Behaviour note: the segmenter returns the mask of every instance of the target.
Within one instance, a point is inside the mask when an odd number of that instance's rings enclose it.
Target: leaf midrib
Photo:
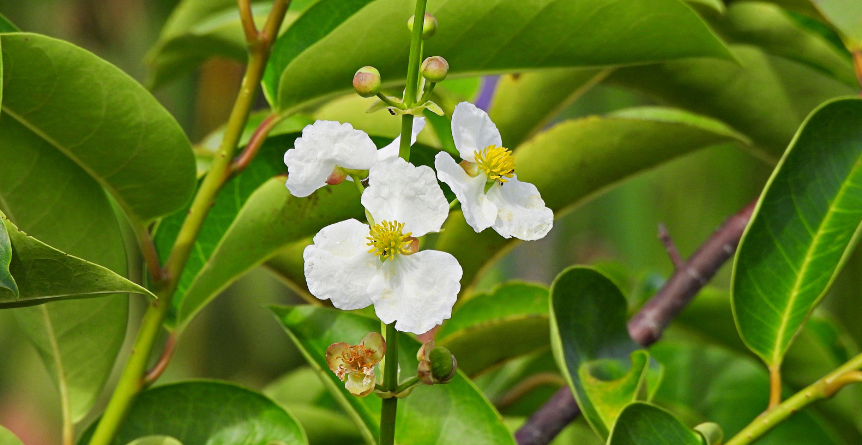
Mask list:
[[[817,229],[807,250],[802,264],[794,282],[788,303],[783,312],[775,342],[773,345],[772,362],[774,364],[780,363],[783,356],[781,344],[787,330],[789,317],[794,308],[797,299],[800,293],[800,288],[811,261],[813,251],[818,244],[823,233],[823,229],[831,219],[837,207],[836,203],[841,201],[848,187],[852,182],[849,178],[855,177],[857,173],[862,165],[862,158],[858,158],[847,177],[848,179],[843,182],[822,221],[818,225]]]

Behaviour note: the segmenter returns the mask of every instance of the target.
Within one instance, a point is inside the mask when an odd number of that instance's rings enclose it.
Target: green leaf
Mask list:
[[[434,38],[427,41],[424,53],[444,56],[451,66],[450,77],[561,67],[596,67],[642,63],[689,57],[729,57],[726,49],[689,7],[676,0],[634,0],[623,3],[589,0],[574,3],[563,0],[543,0],[535,2],[512,0],[489,2],[482,0],[440,0],[430,5],[429,10],[438,19],[440,26]],[[295,110],[321,98],[349,92],[349,80],[360,66],[372,65],[385,74],[384,80],[388,86],[396,87],[404,82],[409,47],[406,21],[413,13],[411,4],[398,0],[322,0],[310,8],[276,43],[264,80],[264,89],[273,106],[281,110]]]
[[[466,443],[479,445],[488,444],[514,444],[514,440],[503,424],[499,415],[470,381],[460,371],[450,384],[429,386],[421,385],[413,390],[411,395],[399,401],[396,431],[396,442],[403,445],[413,445]],[[374,396],[359,398],[352,396],[344,388],[344,384],[328,368],[325,361],[325,350],[330,344],[343,341],[356,343],[369,332],[380,330],[380,321],[343,311],[307,306],[272,308],[279,320],[301,350],[311,366],[320,372],[328,387],[357,425],[368,443],[375,443],[379,428],[381,400]],[[415,357],[420,344],[407,335],[401,335],[399,343],[399,362],[402,378],[408,378],[416,372],[417,363]]]
[[[733,308],[739,331],[746,345],[770,366],[778,368],[787,349],[809,314],[828,288],[857,240],[856,234],[862,219],[862,100],[854,98],[828,102],[813,112],[800,129],[769,181],[739,247],[733,269]]]
[[[149,68],[148,83],[154,90],[177,78],[190,73],[205,61],[216,56],[244,62],[247,58],[248,49],[236,2],[232,0],[184,0],[177,6],[163,29],[159,39],[147,55],[146,61]],[[283,33],[312,1],[306,0],[293,0],[281,26]],[[257,0],[252,5],[252,14],[258,29],[262,29],[271,9],[271,0],[263,3]]]
[[[643,403],[634,403],[627,406],[620,415],[613,429],[608,445],[701,445],[705,443],[701,435],[687,428],[671,414],[664,410],[655,406]]]
[[[23,233],[0,212],[0,220],[5,228],[0,233],[4,235],[8,233],[12,248],[10,269],[13,284],[18,284],[18,293],[8,288],[0,289],[0,309],[37,305],[49,302],[69,299],[98,297],[118,293],[136,293],[155,297],[148,291],[106,268],[75,257],[53,248]]]
[[[0,14],[0,33],[20,32],[20,29],[16,26],[10,21],[2,14]]]
[[[0,224],[0,287],[4,288],[11,292],[16,300],[19,298],[19,290],[14,278],[8,269],[12,259],[12,245],[7,231],[4,224]]]
[[[709,13],[713,13],[724,14],[726,10],[726,6],[722,0],[687,0],[687,4],[688,3],[693,6],[696,10]]]
[[[559,367],[563,371],[585,418],[600,437],[607,438],[616,418],[625,406],[634,401],[645,399],[647,390],[654,391],[655,387],[646,388],[650,357],[630,338],[626,327],[627,305],[625,298],[613,282],[596,270],[584,267],[570,267],[557,276],[551,288],[551,341]],[[648,383],[657,386],[659,377]]]
[[[111,444],[121,445],[145,436],[169,436],[186,445],[220,444],[267,445],[277,443],[287,445],[307,444],[304,432],[293,417],[271,400],[258,393],[230,383],[214,381],[190,381],[170,384],[146,390],[138,396]],[[77,443],[87,444],[98,423],[94,422]]]
[[[832,24],[841,35],[846,45],[850,51],[862,51],[862,3],[855,0],[811,0],[820,13]]]
[[[764,404],[769,396],[769,379],[767,371],[754,360],[744,355],[723,348],[689,340],[677,341],[659,342],[650,349],[652,356],[664,366],[666,381],[675,384],[661,386],[652,402],[671,410],[691,426],[707,420],[721,425],[727,439],[734,436],[762,413]],[[781,445],[791,443],[801,443],[813,445],[829,445],[841,442],[822,419],[806,409],[783,422],[757,442],[758,445]]]
[[[0,445],[23,445],[23,442],[19,439],[10,431],[5,428],[0,427]]]
[[[712,22],[719,33],[732,43],[756,45],[770,55],[778,56],[801,63],[816,69],[844,83],[851,88],[857,88],[858,82],[850,58],[843,48],[837,48],[820,34],[807,28],[787,12],[773,4],[753,2],[741,2],[731,4],[726,15],[722,18]]]
[[[147,436],[131,441],[126,445],[182,445],[182,443],[176,439],[172,437],[168,436]]]
[[[558,217],[573,207],[591,198],[615,184],[653,167],[705,147],[730,142],[746,143],[747,139],[720,122],[678,110],[648,107],[619,112],[605,117],[590,117],[561,123],[536,136],[515,151],[516,167],[519,179],[536,185],[546,203]],[[483,269],[495,258],[506,252],[516,241],[503,239],[491,230],[478,234],[468,225],[457,210],[449,217],[439,238],[436,248],[454,254],[464,270],[464,292],[469,291],[469,286]]]
[[[835,97],[855,94],[854,89],[814,68],[780,57],[774,56],[757,47],[746,45],[731,45],[731,51],[739,62],[735,63],[719,60],[695,59],[617,70],[608,78],[609,82],[634,89],[665,103],[718,119],[751,138],[767,157],[774,160],[781,156],[798,128],[808,114],[824,101]]]
[[[611,70],[574,68],[563,68],[503,76],[499,81],[489,112],[491,119],[496,125],[507,147],[516,147],[546,127],[552,119],[583,94],[606,77]]]
[[[83,169],[46,142],[19,145],[20,133],[28,131],[20,125],[0,125],[0,194],[0,208],[15,225],[41,241],[67,253],[105,267],[123,276],[127,273],[126,254],[123,238],[114,210],[104,190]],[[96,298],[66,301],[12,310],[28,339],[33,343],[47,367],[49,375],[60,390],[61,404],[71,420],[81,420],[93,405],[109,375],[126,334],[128,315],[128,298],[125,294]]]
[[[144,223],[182,208],[194,193],[195,164],[190,145],[182,130],[170,114],[142,87],[120,70],[92,54],[69,43],[36,34],[15,33],[2,35],[4,76],[2,114],[0,118],[0,137],[20,146],[49,145],[73,161],[109,191],[123,209],[135,220]]]
[[[468,375],[473,375],[518,356],[549,347],[549,322],[548,289],[541,285],[511,282],[500,286],[491,292],[477,295],[454,309],[451,318],[442,325],[435,337],[436,344],[447,348],[457,357],[459,369]]]

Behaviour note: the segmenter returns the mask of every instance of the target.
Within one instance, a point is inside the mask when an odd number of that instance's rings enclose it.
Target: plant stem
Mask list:
[[[111,443],[137,395],[150,383],[145,377],[150,356],[170,307],[172,298],[189,255],[215,197],[229,176],[231,164],[250,111],[256,97],[257,90],[267,62],[272,44],[291,0],[275,0],[264,30],[249,40],[250,58],[239,94],[232,110],[220,148],[214,159],[209,172],[200,186],[167,261],[164,272],[167,282],[157,290],[158,299],[152,303],[145,314],[129,359],[106,409],[91,440],[89,445],[106,445]],[[238,0],[241,12],[247,0]]]
[[[230,172],[231,176],[235,176],[245,170],[257,154],[273,128],[284,119],[285,115],[277,113],[272,113],[267,116],[259,125],[255,130],[245,148],[242,152],[233,162],[230,168]]]
[[[862,382],[862,372],[858,372],[862,367],[862,353],[825,377],[799,392],[774,408],[760,416],[726,443],[725,445],[747,445],[753,443],[776,426],[798,411],[818,401],[832,397],[842,388],[852,383]]]
[[[862,50],[853,52],[853,59],[855,71],[861,88],[862,88]],[[860,91],[860,96],[862,96],[862,91]]]
[[[398,332],[395,328],[394,322],[386,326],[386,346],[383,386],[388,391],[395,393],[398,387]],[[394,445],[394,440],[398,398],[393,397],[382,399],[381,420],[379,441],[379,445]]]
[[[422,54],[422,33],[427,0],[417,0],[414,15],[414,24],[411,37],[411,43],[408,61],[408,68],[404,101],[407,108],[413,107],[416,103],[418,91],[420,62]],[[402,116],[401,135],[401,139],[399,149],[399,156],[408,161],[410,157],[411,140],[411,136],[413,124],[413,115],[406,114]]]
[[[779,364],[769,366],[770,386],[770,394],[768,406],[768,410],[771,410],[780,405],[782,394],[782,378]]]

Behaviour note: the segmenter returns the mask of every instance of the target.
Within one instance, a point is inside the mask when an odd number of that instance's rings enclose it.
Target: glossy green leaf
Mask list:
[[[444,56],[449,63],[451,77],[555,67],[592,67],[632,64],[689,57],[729,57],[726,49],[689,7],[675,0],[633,0],[624,4],[593,0],[574,3],[562,0],[543,0],[539,2],[466,0],[438,0],[429,2],[428,11],[438,19],[440,26],[433,39],[427,40],[424,53]],[[404,82],[409,45],[406,21],[412,14],[413,5],[399,0],[323,0],[314,5],[277,41],[264,80],[264,90],[277,109],[293,110],[325,97],[349,92],[349,80],[360,66],[373,65],[384,74],[383,80],[392,87]]]
[[[553,353],[550,349],[546,349],[513,359],[498,367],[476,377],[473,381],[482,392],[497,408],[505,416],[530,416],[546,402],[563,386],[568,384],[560,373]],[[591,429],[587,426],[591,436],[598,438]]]
[[[726,10],[726,6],[722,0],[687,0],[687,2],[697,10],[704,12],[713,13],[724,14]]]
[[[182,443],[176,439],[172,437],[168,436],[147,436],[131,441],[126,445],[182,445]]]
[[[657,389],[646,387],[650,357],[630,338],[626,327],[627,315],[627,304],[624,296],[612,281],[594,269],[583,267],[571,267],[562,272],[555,280],[551,288],[551,341],[559,367],[564,373],[581,410],[592,427],[600,437],[607,438],[616,418],[624,407],[633,401],[647,399],[647,392]],[[658,386],[657,378],[648,383]]]
[[[176,8],[163,29],[159,39],[146,57],[149,70],[148,84],[153,88],[158,88],[175,79],[191,72],[208,59],[218,57],[231,59],[243,62],[247,59],[247,45],[237,6],[237,2],[233,0],[183,0]],[[312,2],[308,0],[293,0],[281,26],[282,33]],[[258,29],[262,29],[271,9],[271,1],[262,2],[258,0],[252,3],[253,17]]]
[[[502,285],[489,293],[477,295],[454,309],[451,318],[442,325],[435,337],[436,344],[447,348],[457,357],[459,369],[469,375],[473,375],[518,356],[543,348],[549,347],[548,289],[541,285],[513,282]]]
[[[7,231],[4,224],[0,224],[0,288],[4,288],[12,293],[13,296],[16,300],[19,296],[19,290],[14,278],[8,269],[12,259],[12,245]]]
[[[509,147],[516,147],[548,125],[553,118],[584,93],[606,77],[611,71],[599,69],[563,68],[503,76],[499,82],[489,112],[490,117],[500,131],[504,143]]]
[[[142,87],[122,71],[90,53],[69,43],[36,34],[14,33],[1,35],[4,66],[2,116],[0,120],[0,137],[21,146],[49,145],[73,161],[110,192],[124,210],[134,219],[146,222],[182,208],[194,192],[195,165],[190,145],[182,130],[170,114]]]
[[[411,445],[467,443],[479,445],[486,444],[514,444],[514,440],[503,424],[499,415],[470,381],[460,371],[450,384],[429,386],[421,385],[413,390],[410,396],[398,401],[398,421],[396,427],[396,444]],[[347,393],[342,382],[327,367],[324,356],[326,348],[333,343],[342,341],[357,342],[369,332],[379,330],[381,324],[377,320],[339,310],[306,306],[273,308],[277,317],[303,353],[311,366],[319,371],[329,388],[355,422],[368,443],[374,443],[379,430],[381,400],[374,396],[358,398]],[[420,344],[406,335],[401,335],[399,343],[399,361],[401,377],[405,379],[416,372],[417,363],[415,357]]]
[[[148,291],[106,268],[57,250],[22,232],[0,212],[0,222],[5,226],[5,230],[0,231],[8,233],[12,248],[10,269],[13,285],[17,283],[17,293],[8,288],[0,289],[0,309],[28,306],[69,299],[98,297],[118,293],[133,293],[154,296]]]
[[[689,429],[671,414],[664,410],[655,406],[643,403],[633,403],[625,408],[614,426],[608,445],[703,445],[705,441],[700,434]]]
[[[820,13],[832,24],[841,35],[849,50],[854,51],[862,51],[862,3],[855,0],[811,0]]]
[[[15,32],[20,32],[20,29],[18,28],[4,16],[5,15],[0,14],[0,32],[4,33]]]
[[[823,36],[805,27],[786,11],[772,4],[755,2],[738,2],[730,5],[725,16],[712,22],[717,31],[727,40],[734,43],[756,45],[769,54],[798,62],[819,70],[855,89],[858,84],[850,58],[843,48],[837,48]]]
[[[690,341],[662,341],[651,348],[650,352],[664,367],[666,380],[674,385],[663,385],[658,391],[653,402],[669,409],[691,425],[707,421],[715,422],[721,426],[727,439],[734,436],[762,413],[764,404],[769,396],[769,379],[767,371],[755,361],[748,357],[717,346]],[[842,443],[821,418],[806,409],[782,423],[758,441],[758,445],[778,445],[790,443],[802,443],[814,445],[825,445]]]
[[[126,256],[123,238],[114,210],[105,192],[94,179],[75,163],[44,141],[32,144],[19,144],[21,132],[28,132],[23,126],[1,124],[6,117],[0,118],[0,179],[0,208],[16,226],[48,245],[107,268],[121,275],[127,273]],[[28,338],[34,344],[56,385],[60,387],[61,405],[68,407],[68,416],[75,421],[82,419],[93,405],[109,375],[126,334],[128,315],[128,298],[125,294],[67,301],[11,310]]]
[[[770,179],[740,244],[734,265],[732,298],[735,318],[741,335],[747,346],[771,366],[778,367],[791,342],[804,323],[805,319],[828,288],[857,239],[855,235],[862,220],[862,140],[862,100],[853,98],[831,101],[814,111],[802,127]]]
[[[825,100],[855,93],[854,89],[814,68],[780,57],[770,55],[757,47],[746,45],[732,45],[731,50],[739,62],[704,59],[677,61],[654,65],[617,70],[608,78],[608,82],[637,90],[662,102],[721,120],[750,138],[772,160],[781,156],[798,128],[808,114]]]
[[[191,381],[165,385],[146,390],[138,396],[111,444],[121,445],[145,436],[170,436],[185,445],[270,445],[276,443],[286,445],[296,445],[307,444],[304,432],[293,417],[271,400],[258,393],[230,383],[211,381]],[[77,443],[86,444],[95,429],[95,422]]]
[[[0,426],[0,445],[23,445],[23,442],[19,439],[10,431]]]
[[[536,184],[546,204],[559,216],[574,206],[584,202],[617,183],[663,163],[705,147],[732,142],[745,144],[747,139],[720,122],[678,110],[648,107],[621,111],[605,117],[591,117],[561,123],[536,136],[515,151],[518,179]],[[464,291],[468,291],[475,278],[495,258],[506,252],[516,241],[503,239],[491,230],[477,234],[457,211],[448,218],[435,248],[455,254],[464,271]]]

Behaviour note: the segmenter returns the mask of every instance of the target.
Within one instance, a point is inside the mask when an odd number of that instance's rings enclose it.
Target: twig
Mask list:
[[[853,52],[853,59],[855,71],[861,88],[862,88],[862,50],[858,50]],[[860,96],[862,96],[862,91],[860,91]]]
[[[658,228],[658,237],[662,242],[675,268],[681,267],[684,263],[675,244],[671,238],[667,228],[663,223],[659,223]]]
[[[145,374],[144,379],[145,385],[149,386],[156,382],[158,379],[166,369],[174,353],[176,346],[176,332],[172,330],[169,334],[160,356],[154,366]]]
[[[242,172],[251,162],[255,157],[272,129],[283,119],[283,116],[276,113],[267,116],[259,125],[255,130],[242,152],[232,163],[230,169],[230,175],[234,176]]]
[[[238,0],[238,7],[241,21],[247,42],[252,42],[257,40],[259,33],[254,22],[253,13],[251,7],[250,0]]]
[[[757,200],[754,200],[738,213],[728,218],[690,258],[680,266],[656,294],[628,323],[629,333],[633,340],[645,347],[657,341],[667,326],[733,254],[750,219]],[[546,445],[564,429],[580,412],[568,386],[564,386],[552,398],[536,411],[515,434],[518,445]]]

